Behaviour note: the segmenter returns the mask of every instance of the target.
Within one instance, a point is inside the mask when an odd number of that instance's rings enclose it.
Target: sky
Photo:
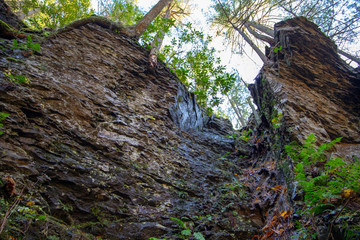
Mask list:
[[[220,37],[216,37],[213,41],[213,47],[218,51],[217,56],[221,58],[222,63],[221,64],[226,66],[230,72],[234,68],[238,71],[240,75],[246,82],[251,83],[253,82],[260,69],[262,66],[262,62],[258,57],[253,51],[251,47],[245,47],[245,54],[241,56],[237,54],[231,54],[231,47],[224,43],[224,39]],[[210,0],[199,0],[197,1],[191,1],[192,7],[192,13],[189,18],[189,21],[193,22],[197,26],[202,29],[204,33],[209,34],[214,36],[215,30],[210,31],[210,26],[206,20],[207,18],[205,14],[209,11],[212,1]],[[144,12],[148,12],[159,0],[137,0],[137,4]],[[95,9],[97,5],[97,0],[91,0],[92,6]]]
[[[238,54],[231,54],[231,47],[224,43],[224,39],[221,37],[216,37],[213,42],[213,46],[218,52],[218,57],[220,57],[222,61],[222,65],[225,65],[230,71],[233,67],[238,71],[240,75],[246,82],[250,83],[254,82],[254,80],[259,71],[262,66],[262,62],[257,55],[253,52],[252,48],[248,46],[244,49],[246,53],[241,56]],[[193,8],[191,16],[189,17],[189,21],[197,23],[193,24],[201,28],[206,33],[215,35],[215,30],[210,31],[210,24],[206,20],[207,18],[205,14],[208,12],[211,7],[212,1],[210,0],[199,0],[197,1],[192,1]],[[137,4],[140,8],[146,12],[150,10],[159,0],[137,0]]]
[[[250,46],[245,46],[243,55],[231,53],[231,46],[227,43],[223,37],[215,37],[216,30],[211,28],[210,24],[207,21],[206,13],[208,13],[211,8],[212,0],[199,0],[197,1],[190,1],[192,7],[191,14],[187,20],[183,22],[189,21],[193,23],[193,26],[197,26],[201,32],[213,36],[213,46],[217,51],[217,55],[221,60],[221,65],[225,65],[229,72],[233,72],[233,69],[236,69],[243,80],[249,83],[253,83],[255,78],[258,74],[263,64],[260,59]],[[138,7],[145,12],[148,12],[159,0],[137,0]],[[232,113],[228,112],[230,105],[225,97],[223,104],[219,105],[221,109],[227,113],[235,128],[236,125],[236,121]],[[93,9],[97,7],[97,0],[91,0]],[[164,45],[166,45],[166,39],[165,37]]]
[[[192,6],[191,10],[191,14],[187,21],[191,22],[195,26],[199,28],[198,30],[210,35],[213,37],[213,46],[217,51],[217,56],[222,60],[221,64],[226,66],[230,73],[234,68],[244,80],[249,83],[253,83],[260,70],[263,65],[262,61],[247,43],[243,49],[244,53],[242,54],[232,54],[230,44],[226,43],[224,38],[220,36],[216,37],[216,30],[211,28],[210,22],[208,24],[206,15],[211,10],[212,0],[198,0],[196,1],[190,1]],[[137,0],[138,7],[145,12],[147,12],[160,0]],[[228,108],[229,104],[226,100],[221,107],[222,109]],[[93,8],[96,8],[96,4],[97,0],[91,0]],[[259,46],[261,50],[265,50],[265,45]],[[353,63],[352,66],[356,68],[357,63]],[[165,37],[164,45],[166,45],[166,39]],[[280,17],[281,13],[276,17]]]

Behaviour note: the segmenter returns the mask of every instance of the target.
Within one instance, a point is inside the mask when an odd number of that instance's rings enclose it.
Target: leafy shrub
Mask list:
[[[36,52],[40,51],[41,47],[39,43],[34,43],[30,35],[28,35],[26,43],[21,43],[20,45],[16,39],[13,40],[13,49],[20,49],[30,51],[34,51]]]
[[[58,27],[62,27],[78,19],[90,16],[94,11],[90,7],[90,0],[79,0],[75,1],[61,0],[25,0],[23,1],[10,1],[10,5],[15,12],[19,11],[23,13],[25,17],[24,22],[32,28],[40,30],[44,28],[48,28],[55,29]]]
[[[3,127],[2,121],[6,119],[10,114],[4,113],[5,112],[0,112],[0,128],[4,128]],[[4,134],[2,133],[4,132],[0,131],[0,135]]]
[[[10,237],[5,239],[14,239],[16,238],[11,238],[13,234],[15,236],[21,233],[24,234],[27,232],[31,223],[42,223],[48,221],[48,217],[45,213],[40,206],[36,205],[33,201],[28,201],[28,202],[21,200],[19,196],[14,202],[10,202],[4,199],[5,198],[0,198],[0,212],[3,217],[1,220],[0,239],[4,239],[2,237]]]
[[[307,222],[311,222],[316,215],[320,215],[330,211],[335,218],[331,220],[333,222],[338,218],[346,218],[352,214],[343,210],[351,198],[360,192],[360,187],[359,183],[360,177],[360,163],[357,159],[350,163],[345,162],[343,158],[329,156],[328,151],[337,143],[342,139],[338,138],[328,143],[324,143],[318,147],[316,145],[316,138],[314,134],[310,134],[306,139],[303,145],[292,143],[284,147],[286,151],[295,164],[295,179],[300,187],[304,190],[304,201],[305,205],[304,209],[300,211],[301,216],[307,218]],[[315,238],[317,235],[315,227],[305,227],[300,223],[298,223],[299,234],[306,238],[305,235]],[[336,206],[344,205],[340,208]],[[347,224],[345,220],[343,224]],[[344,204],[344,199],[347,202]],[[327,222],[331,221],[328,218]],[[332,229],[332,224],[329,225]]]
[[[19,84],[23,83],[27,84],[31,81],[25,76],[23,75],[18,75],[11,73],[11,70],[7,70],[3,72],[5,73],[4,74],[7,78],[9,82],[17,83]]]
[[[170,217],[170,219],[174,220],[176,224],[181,228],[179,229],[183,229],[179,235],[179,237],[183,239],[187,239],[192,236],[194,239],[199,240],[205,240],[204,236],[199,232],[193,232],[193,222],[185,222],[181,219],[188,220],[190,220],[186,217],[181,218],[183,219],[173,218],[175,217]]]
[[[356,192],[360,192],[360,186],[358,182],[360,178],[360,163],[356,161],[350,164],[345,162],[344,159],[337,157],[327,157],[326,152],[332,148],[337,143],[342,139],[338,138],[328,143],[324,143],[317,148],[315,144],[316,138],[314,134],[310,134],[307,138],[302,146],[293,143],[284,147],[285,149],[296,165],[295,170],[296,179],[305,192],[305,203],[316,206],[312,208],[315,210],[318,203],[325,202],[332,198],[339,198],[350,191]]]

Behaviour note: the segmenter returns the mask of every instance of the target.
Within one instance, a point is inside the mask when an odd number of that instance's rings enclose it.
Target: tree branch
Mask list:
[[[134,28],[132,32],[131,30],[131,35],[134,37],[140,37],[146,30],[151,23],[160,13],[163,9],[165,7],[171,2],[173,1],[171,0],[160,0],[141,20],[136,24],[133,26],[132,27]]]
[[[264,64],[268,64],[268,60],[264,53],[258,48],[255,44],[241,29],[241,28],[236,27],[229,19],[230,19],[223,6],[219,0],[218,1],[218,2],[222,9],[227,19],[227,22],[230,23],[234,30],[235,29],[244,39],[254,50],[258,55],[263,62]]]
[[[339,49],[338,48],[338,53],[355,62],[360,65],[360,59],[354,56]]]
[[[261,24],[256,23],[251,21],[246,22],[251,26],[264,33],[272,37],[273,38],[275,37],[274,30]]]
[[[252,35],[258,39],[266,42],[270,44],[271,46],[274,42],[274,39],[265,35],[260,34],[253,30],[248,23],[247,21],[245,24],[244,24],[246,28]]]

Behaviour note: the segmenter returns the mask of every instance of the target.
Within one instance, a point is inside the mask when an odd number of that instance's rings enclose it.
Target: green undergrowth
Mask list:
[[[29,84],[30,81],[26,76],[22,75],[18,75],[11,72],[12,71],[8,69],[3,72],[9,82],[13,83],[22,84]]]
[[[0,112],[0,135],[4,134],[1,130],[3,127],[3,123],[2,123],[10,114],[2,112]]]
[[[23,189],[14,196],[10,197],[4,195],[2,191],[0,194],[0,239],[23,240],[30,239],[45,239],[50,240],[73,239],[95,240],[106,239],[99,236],[95,236],[84,231],[84,226],[78,226],[74,224],[68,224],[61,220],[49,214],[46,209],[46,205],[42,205],[40,200],[30,194],[22,194],[27,190]],[[70,215],[72,210],[71,206],[61,203],[62,211],[67,211]],[[0,180],[0,188],[5,189],[6,182]],[[92,225],[101,224],[99,223],[95,223]]]
[[[177,230],[174,234],[170,239],[188,239],[201,240],[205,240],[204,236],[201,232],[197,230],[195,222],[200,222],[201,224],[205,224],[211,220],[211,216],[192,216],[191,218],[187,217],[176,218],[174,217],[170,217],[170,219],[174,221],[174,222],[177,226]],[[167,238],[160,238],[150,237],[149,240],[167,240]]]
[[[29,51],[39,52],[41,49],[41,47],[39,43],[34,43],[30,35],[28,35],[27,38],[26,42],[23,43],[19,43],[16,39],[13,40],[13,44],[12,48],[15,49],[19,49]]]
[[[301,218],[297,223],[297,227],[299,235],[293,237],[299,239],[317,239],[321,230],[318,226],[323,226],[327,229],[328,235],[328,239],[337,239],[333,236],[337,229],[341,229],[340,234],[348,239],[355,239],[354,236],[360,233],[360,226],[357,224],[360,219],[360,210],[355,208],[351,207],[351,203],[359,200],[360,186],[360,163],[359,159],[347,160],[337,157],[333,157],[330,153],[335,144],[341,141],[340,137],[328,143],[325,143],[317,147],[315,134],[311,134],[305,139],[304,144],[300,145],[295,142],[285,146],[285,150],[295,165],[295,181],[302,192],[303,200],[302,208],[297,213]]]

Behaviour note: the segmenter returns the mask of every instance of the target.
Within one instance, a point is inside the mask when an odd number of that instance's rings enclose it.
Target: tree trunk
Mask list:
[[[273,38],[275,37],[274,34],[274,30],[272,29],[257,23],[251,21],[247,21],[248,24],[258,30],[268,35]]]
[[[245,40],[253,49],[258,55],[265,65],[269,64],[268,63],[268,59],[264,54],[255,44],[246,34],[244,31],[243,31],[238,27],[236,27],[229,17],[224,9],[224,8],[220,1],[218,0],[218,2],[223,10],[223,11],[226,16],[228,24],[229,22],[233,28],[234,29],[242,36]]]
[[[268,60],[266,56],[264,54],[255,44],[242,30],[238,28],[233,25],[233,27],[236,31],[240,32],[239,33],[244,39],[253,49],[258,55],[263,62],[264,64],[268,64]]]
[[[274,42],[274,39],[271,37],[257,33],[256,31],[251,28],[249,23],[247,21],[244,25],[249,32],[255,37],[260,40],[264,41],[270,44],[271,46]]]
[[[165,32],[161,30],[159,31],[158,31],[153,42],[152,43],[152,48],[151,48],[148,61],[150,66],[151,67],[153,68],[157,66],[157,57],[159,53],[161,47],[165,36]],[[170,6],[169,6],[165,14],[164,18],[169,19],[170,17],[170,13],[171,11]]]
[[[159,52],[163,42],[165,35],[164,31],[160,30],[156,35],[154,41],[152,43],[152,50],[151,48],[150,54],[153,54],[158,55]],[[169,19],[170,18],[170,14],[171,10],[169,7],[166,12],[164,17],[165,19]]]
[[[136,25],[132,26],[135,29],[130,29],[130,36],[138,38],[139,37],[142,35],[151,23],[160,13],[163,9],[165,7],[171,2],[173,1],[171,0],[161,0],[142,18]]]
[[[251,97],[249,97],[248,96],[247,101],[251,108],[253,113],[254,113],[255,120],[257,124],[258,127],[261,123],[261,120],[259,115],[252,102],[251,101]]]
[[[251,96],[247,98],[247,101],[251,108],[254,115],[255,120],[258,126],[261,124],[261,120],[259,115],[254,106],[251,100],[252,97]],[[247,83],[241,78],[240,78],[243,83],[248,89],[251,92]]]
[[[239,120],[243,128],[246,125],[245,121],[239,110],[238,110],[233,101],[228,95],[226,95],[231,105]]]
[[[352,55],[350,55],[350,54],[343,51],[339,49],[338,48],[338,53],[353,61],[354,61],[358,64],[360,65],[360,59],[355,57]]]

